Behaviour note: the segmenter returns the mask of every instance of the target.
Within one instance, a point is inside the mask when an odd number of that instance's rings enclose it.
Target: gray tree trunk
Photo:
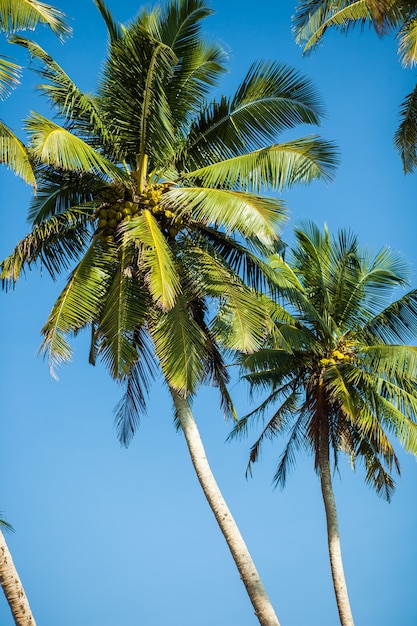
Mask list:
[[[176,390],[170,388],[171,393],[177,413],[197,476],[206,498],[214,514],[222,533],[225,538],[255,611],[257,617],[261,626],[279,626],[279,622],[245,543],[215,480],[208,462],[200,435],[189,405],[188,400],[183,398]]]
[[[16,626],[37,626],[31,611],[28,600],[17,572],[3,534],[0,529],[0,583],[12,613]]]
[[[341,626],[354,626],[354,623],[349,600],[342,559],[337,512],[332,484],[329,451],[329,443],[326,433],[326,437],[322,437],[320,448],[320,477],[322,494],[325,508],[327,525],[328,545],[332,577]]]

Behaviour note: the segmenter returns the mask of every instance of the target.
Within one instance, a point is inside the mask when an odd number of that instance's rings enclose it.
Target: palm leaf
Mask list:
[[[154,302],[165,311],[173,307],[177,297],[181,290],[180,283],[173,257],[166,239],[159,227],[158,223],[150,211],[146,210],[143,213],[125,225],[127,241],[134,241],[140,252],[140,264],[145,274],[145,280],[152,295]]]
[[[33,265],[39,261],[41,266],[45,267],[53,278],[63,270],[68,268],[71,262],[77,259],[91,239],[91,232],[88,227],[88,220],[91,214],[91,207],[89,211],[86,207],[72,207],[72,209],[51,218],[34,227],[26,237],[18,243],[12,254],[2,261],[0,277],[5,288],[12,287],[19,277],[22,270]]]
[[[36,183],[32,161],[31,154],[25,146],[9,128],[0,121],[0,163],[3,163],[29,184],[36,188]]]
[[[408,94],[401,107],[401,120],[400,125],[394,136],[394,144],[402,159],[404,172],[409,173],[413,172],[417,165],[417,84],[412,92]]]
[[[95,4],[102,16],[106,24],[110,39],[111,42],[117,41],[122,35],[122,30],[120,26],[114,19],[111,13],[105,4],[103,0],[94,0]]]
[[[119,168],[82,140],[65,129],[37,113],[32,113],[26,122],[26,126],[30,137],[29,144],[34,157],[46,164],[52,165],[57,168],[83,173],[93,173],[122,181],[126,181],[126,174]]]
[[[20,66],[12,62],[2,55],[0,55],[0,99],[4,99],[16,85],[20,83],[19,79],[21,74]]]
[[[54,33],[62,40],[71,34],[72,30],[66,23],[64,13],[52,6],[36,0],[0,0],[0,30],[8,34],[20,30],[34,30],[38,23],[42,23],[48,25]]]
[[[296,140],[263,148],[254,152],[238,156],[212,164],[184,174],[183,178],[187,180],[201,179],[203,185],[231,187],[239,186],[257,193],[263,188],[276,188],[280,190],[287,186],[291,186],[297,183],[308,183],[315,179],[331,180],[334,175],[338,160],[337,151],[334,144],[321,139],[317,136],[310,136]]]
[[[207,225],[211,224],[216,228],[224,228],[228,234],[237,231],[245,237],[258,237],[265,245],[270,245],[277,237],[277,229],[281,226],[284,219],[284,209],[281,200],[230,190],[199,187],[192,187],[174,188],[164,196],[163,202],[169,207],[171,203],[177,207],[179,219],[184,215],[191,214],[192,218],[197,222]]]
[[[115,248],[107,243],[104,248],[102,240],[95,238],[79,264],[72,273],[64,289],[61,293],[53,307],[47,321],[42,330],[44,338],[41,347],[41,351],[48,356],[51,374],[56,377],[55,370],[57,366],[71,358],[71,349],[65,338],[69,333],[73,333],[85,327],[97,318],[105,300],[108,285],[112,277],[115,258]]]

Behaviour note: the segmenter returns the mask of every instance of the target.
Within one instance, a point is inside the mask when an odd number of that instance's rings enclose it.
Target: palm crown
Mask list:
[[[110,37],[109,51],[96,95],[84,95],[46,52],[30,40],[14,37],[14,42],[24,46],[40,64],[39,71],[46,81],[40,87],[58,111],[62,126],[33,112],[27,121],[29,161],[35,164],[38,191],[30,210],[32,231],[3,263],[2,277],[6,285],[17,279],[23,267],[39,261],[54,275],[82,256],[57,301],[44,328],[44,344],[53,366],[71,355],[65,336],[89,325],[92,329],[91,362],[100,354],[114,377],[128,381],[128,390],[119,412],[123,441],[130,436],[137,411],[144,406],[144,393],[153,365],[150,337],[167,382],[180,391],[192,393],[197,383],[207,375],[223,388],[226,376],[208,319],[209,303],[216,301],[223,317],[233,320],[230,346],[253,351],[265,333],[266,307],[249,305],[268,271],[258,256],[274,247],[285,210],[280,199],[259,195],[262,187],[278,188],[332,175],[337,160],[334,146],[314,135],[280,144],[267,144],[281,131],[302,123],[318,124],[323,111],[310,82],[291,69],[274,62],[254,63],[234,96],[206,103],[206,95],[224,70],[225,55],[220,47],[202,40],[199,22],[211,12],[200,0],[173,2],[163,10],[144,11],[125,28],[116,23],[101,0],[95,1],[106,22]]]
[[[402,343],[415,340],[417,332],[417,290],[411,291],[397,301],[391,302],[393,288],[406,284],[407,268],[401,257],[386,247],[374,255],[359,247],[356,237],[345,231],[340,231],[337,239],[332,240],[326,228],[323,233],[312,223],[295,230],[296,244],[287,263],[278,257],[274,263],[282,282],[281,293],[293,312],[293,323],[279,330],[294,348],[290,354],[283,350],[266,347],[255,354],[244,357],[243,365],[253,390],[266,388],[271,390],[266,400],[255,411],[241,420],[234,430],[234,434],[245,432],[250,418],[262,416],[274,405],[278,406],[251,450],[249,466],[257,459],[262,441],[289,429],[289,439],[280,459],[274,481],[283,484],[300,446],[313,450],[316,470],[320,473],[323,446],[330,446],[336,464],[340,452],[347,453],[352,463],[361,458],[366,465],[366,481],[389,500],[394,485],[390,471],[400,467],[388,434],[393,433],[410,453],[417,454],[417,348]]]

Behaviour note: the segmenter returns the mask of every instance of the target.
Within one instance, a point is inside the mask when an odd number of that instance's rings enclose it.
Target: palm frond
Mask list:
[[[67,24],[64,13],[58,9],[52,6],[36,0],[0,0],[0,30],[9,34],[21,30],[34,30],[38,23],[47,24],[54,33],[62,40],[69,36],[73,30]]]
[[[51,374],[56,377],[55,368],[71,358],[71,349],[65,338],[68,334],[76,332],[94,321],[98,316],[104,302],[108,286],[114,272],[115,254],[115,248],[107,242],[104,247],[101,240],[94,238],[89,248],[78,265],[72,273],[66,285],[54,305],[42,331],[44,337],[41,347],[41,352],[48,356]]]
[[[256,237],[266,245],[270,245],[278,237],[277,231],[283,225],[285,212],[282,202],[278,199],[226,189],[216,189],[197,186],[199,187],[182,187],[174,188],[163,196],[168,208],[170,203],[174,204],[177,208],[179,218],[189,215],[198,223],[224,229],[228,235],[237,231],[245,237]]]
[[[32,154],[44,163],[55,167],[82,173],[92,172],[110,177],[117,180],[126,180],[126,175],[119,168],[86,143],[80,138],[72,134],[67,130],[37,113],[32,113],[28,119],[26,125],[30,138],[29,143]]]
[[[190,180],[201,180],[203,184],[207,186],[233,188],[238,185],[243,189],[257,193],[264,188],[274,188],[281,190],[285,187],[289,187],[297,183],[309,183],[316,179],[328,181],[333,178],[338,162],[338,153],[334,144],[314,135],[281,144],[274,145],[249,153],[218,162],[187,173],[182,178]]]
[[[173,256],[167,241],[159,226],[157,221],[150,211],[146,210],[123,227],[128,241],[134,241],[140,252],[140,265],[145,274],[145,280],[155,303],[163,310],[167,311],[173,307],[177,297],[181,290],[180,282]]]
[[[394,136],[394,144],[401,157],[403,164],[404,173],[412,173],[417,166],[417,84],[413,91],[407,96],[402,104],[400,115],[401,122]]]
[[[150,333],[154,342],[156,354],[165,378],[169,385],[185,395],[192,395],[197,385],[205,377],[206,337],[202,329],[190,313],[188,302],[184,296],[180,295],[176,299],[175,304],[170,310],[164,313],[160,313],[156,321],[150,328]]]
[[[10,94],[11,90],[19,84],[19,79],[21,74],[21,70],[20,66],[7,59],[4,55],[0,55],[0,99],[4,99]]]
[[[403,28],[400,31],[398,35],[399,43],[399,54],[403,67],[413,67],[417,62],[417,15],[405,21]]]
[[[95,4],[103,18],[106,25],[111,42],[117,41],[121,37],[122,31],[120,26],[114,19],[111,13],[107,7],[103,0],[93,0]]]
[[[106,146],[117,144],[116,139],[110,136],[107,124],[102,120],[96,99],[91,95],[83,93],[53,58],[35,42],[20,36],[12,36],[9,41],[27,49],[32,59],[41,63],[40,67],[35,69],[47,82],[37,86],[38,91],[42,92],[67,120],[67,126],[72,130],[76,129],[79,134],[89,143],[95,145],[98,136]]]
[[[10,129],[5,124],[0,121],[0,163],[3,163],[17,175],[21,177],[26,183],[31,185],[36,189],[36,183],[32,159],[30,152],[26,147]]]
[[[405,342],[409,340],[414,341],[417,334],[417,290],[412,290],[399,299],[389,305],[365,324],[360,333],[360,335],[366,338],[369,334],[372,341],[372,337],[378,338],[385,343],[392,343]]]
[[[97,352],[109,370],[113,378],[121,380],[128,377],[138,358],[135,339],[138,329],[144,324],[148,314],[149,296],[146,289],[135,278],[132,266],[132,251],[128,249],[133,244],[120,246],[118,253],[117,268],[108,287],[105,301],[103,305],[98,326],[96,332],[99,338]]]
[[[57,217],[55,216],[33,228],[31,232],[22,240],[18,243],[12,254],[2,261],[0,278],[5,289],[9,288],[18,280],[21,271],[39,262],[41,267],[45,267],[53,278],[69,267],[70,263],[78,258],[80,253],[84,250],[91,238],[91,231],[88,227],[88,222],[92,212],[85,207],[73,207]]]

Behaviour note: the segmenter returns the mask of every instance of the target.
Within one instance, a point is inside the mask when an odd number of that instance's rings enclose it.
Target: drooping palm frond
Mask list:
[[[53,278],[69,267],[71,263],[78,259],[80,254],[86,247],[91,238],[91,231],[88,224],[91,211],[84,207],[74,207],[58,216],[54,216],[38,225],[22,240],[18,243],[12,254],[2,261],[0,277],[3,288],[7,289],[15,284],[22,271],[37,263],[46,269]]]
[[[51,56],[36,43],[20,36],[12,36],[10,41],[27,49],[32,59],[41,63],[40,67],[32,67],[46,82],[37,86],[38,90],[48,97],[52,105],[56,107],[65,120],[67,127],[81,135],[86,142],[93,145],[97,144],[99,138],[104,145],[109,146],[115,144],[113,152],[117,154],[117,141],[110,136],[107,124],[103,120],[100,114],[96,100],[92,95],[82,93],[72,80]]]
[[[30,153],[26,147],[10,129],[5,124],[0,121],[0,163],[3,163],[29,184],[36,188],[36,183],[32,159]]]
[[[36,0],[0,0],[0,30],[9,34],[21,30],[33,30],[40,23],[48,25],[55,34],[62,40],[71,34],[72,30],[67,24],[64,13],[58,9],[52,6]]]
[[[394,136],[394,144],[402,159],[404,172],[409,173],[413,172],[417,165],[417,84],[412,92],[408,94],[401,106],[401,122]]]
[[[417,9],[415,9],[414,14],[411,14],[409,18],[406,19],[402,28],[398,34],[399,46],[398,46],[400,58],[403,67],[413,67],[417,62]]]
[[[126,225],[125,230],[128,241],[134,242],[139,251],[139,262],[145,275],[145,280],[154,300],[155,304],[166,312],[173,307],[177,297],[181,290],[179,277],[172,253],[165,237],[161,231],[157,221],[150,211],[145,211]]]
[[[303,46],[304,53],[309,51],[318,44],[325,31],[331,26],[340,27],[346,31],[351,27],[359,23],[363,24],[371,20],[372,15],[368,5],[367,0],[343,0],[336,2],[328,2],[327,0],[315,1],[307,0],[303,2],[299,2],[296,14],[293,18],[293,29],[296,42]]]
[[[36,113],[32,113],[25,123],[29,136],[29,144],[31,153],[36,159],[60,169],[82,173],[92,172],[98,175],[108,177],[112,180],[126,181],[127,176],[124,171],[78,137],[59,125]]]
[[[20,68],[21,67],[11,61],[3,55],[0,55],[0,98],[1,100],[8,96],[11,90],[19,84],[19,80],[21,73]]]
[[[56,378],[55,369],[64,362],[71,359],[71,349],[65,338],[69,334],[76,332],[83,328],[96,319],[105,299],[108,286],[112,279],[117,252],[115,247],[98,239],[93,239],[92,243],[80,262],[71,275],[64,289],[61,293],[53,307],[47,321],[41,331],[44,337],[41,347],[41,351],[48,356],[51,374]]]

